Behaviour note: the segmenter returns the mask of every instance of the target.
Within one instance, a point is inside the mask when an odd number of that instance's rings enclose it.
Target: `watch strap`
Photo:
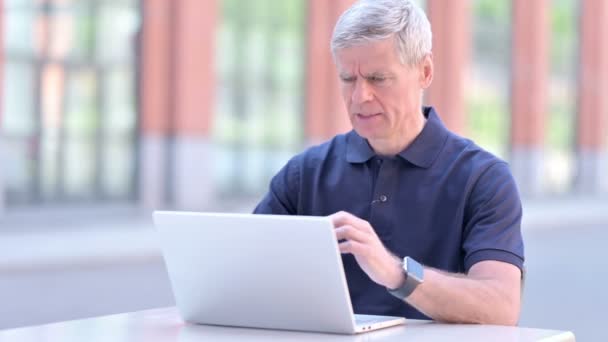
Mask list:
[[[387,289],[390,294],[400,299],[404,299],[408,297],[416,288],[419,284],[423,282],[423,266],[421,265],[412,258],[406,257],[403,262],[407,264],[405,269],[404,267],[404,274],[406,278],[403,285],[396,289]]]

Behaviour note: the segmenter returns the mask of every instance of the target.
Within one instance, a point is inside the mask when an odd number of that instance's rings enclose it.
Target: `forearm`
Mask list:
[[[495,260],[482,260],[473,264],[466,275],[451,274],[428,268],[424,269],[423,281],[406,299],[408,303],[435,320],[458,323],[473,323],[507,325],[515,325],[519,319],[521,273],[520,268],[513,264]],[[369,223],[345,212],[339,212],[330,216],[335,227],[341,253],[352,253],[358,264],[371,280],[389,289],[403,288],[407,280],[401,259],[392,254],[385,248]]]
[[[493,279],[473,278],[469,276],[454,274],[450,274],[429,268],[425,268],[424,281],[407,299],[408,303],[435,320],[454,323],[470,323],[512,325],[517,324],[520,307],[519,292],[515,295],[508,292],[500,281]]]

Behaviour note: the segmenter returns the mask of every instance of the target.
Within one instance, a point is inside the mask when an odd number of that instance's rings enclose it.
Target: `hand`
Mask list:
[[[366,221],[346,212],[342,211],[329,216],[333,223],[338,241],[345,240],[339,243],[339,248],[341,253],[352,253],[358,264],[369,277],[375,282],[388,288],[394,289],[400,287],[405,280],[401,265],[401,261],[387,250],[378,237],[371,225]]]

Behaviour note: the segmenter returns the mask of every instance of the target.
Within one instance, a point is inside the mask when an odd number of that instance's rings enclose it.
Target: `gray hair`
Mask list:
[[[423,58],[431,53],[432,45],[432,33],[429,21],[423,10],[410,0],[360,0],[342,14],[335,27],[331,41],[331,50],[334,57],[337,50],[371,42],[382,40],[394,37],[400,59],[403,64],[415,65],[420,62]]]

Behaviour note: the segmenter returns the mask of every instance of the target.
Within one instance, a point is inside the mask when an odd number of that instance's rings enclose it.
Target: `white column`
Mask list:
[[[213,148],[207,138],[197,137],[179,137],[174,140],[173,148],[174,152],[172,183],[173,198],[176,209],[199,211],[212,206],[211,202],[214,197],[213,177],[214,163]]]

